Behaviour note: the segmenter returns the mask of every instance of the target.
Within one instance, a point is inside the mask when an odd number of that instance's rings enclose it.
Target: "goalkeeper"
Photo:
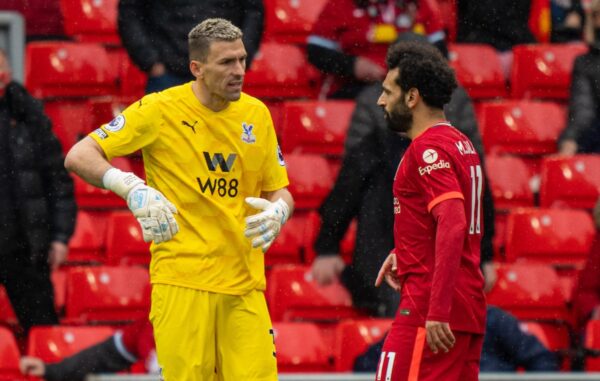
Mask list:
[[[72,148],[65,161],[66,167],[93,185],[112,190],[124,199],[142,227],[144,239],[152,242],[150,272],[153,289],[150,317],[154,330],[158,360],[164,380],[278,380],[271,322],[265,300],[264,255],[293,211],[293,200],[287,189],[288,178],[269,111],[262,102],[242,92],[247,53],[242,42],[242,32],[227,20],[209,18],[193,28],[188,37],[190,70],[196,80],[145,97],[131,105],[112,121],[101,126]],[[110,166],[109,159],[131,154],[139,150],[143,155],[146,181]]]

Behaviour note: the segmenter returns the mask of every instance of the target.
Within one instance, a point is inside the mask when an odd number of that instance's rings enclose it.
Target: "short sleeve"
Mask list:
[[[160,109],[156,98],[157,94],[151,94],[130,105],[120,114],[111,121],[101,126],[88,135],[100,145],[109,160],[115,157],[125,156],[150,145],[158,137],[159,129],[162,119]]]
[[[263,184],[261,190],[269,192],[278,190],[285,187],[289,184],[286,167],[283,155],[278,143],[275,131],[270,113],[265,106],[265,116],[266,124],[268,129],[265,149],[266,151],[266,159],[263,168]]]
[[[465,199],[461,189],[454,166],[455,164],[445,149],[438,144],[431,142],[418,142],[413,142],[414,145],[412,151],[413,158],[412,163],[415,165],[409,169],[417,185],[424,193],[427,204],[427,209],[429,213],[436,205],[445,200],[454,198]]]

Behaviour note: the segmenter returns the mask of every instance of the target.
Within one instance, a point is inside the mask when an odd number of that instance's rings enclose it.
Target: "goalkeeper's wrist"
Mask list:
[[[282,225],[286,223],[289,218],[290,213],[290,209],[288,204],[281,198],[274,202],[279,205],[282,213],[282,216],[280,221]]]
[[[104,188],[112,191],[121,197],[126,200],[128,195],[132,189],[139,185],[145,184],[143,180],[131,172],[124,172],[118,169],[113,167],[106,171],[104,175],[102,180]]]

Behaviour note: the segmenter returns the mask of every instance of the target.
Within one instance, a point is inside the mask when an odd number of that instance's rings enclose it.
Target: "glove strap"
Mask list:
[[[281,219],[280,221],[282,226],[286,223],[289,217],[289,207],[287,203],[281,198],[279,198],[275,203],[279,205],[281,209],[282,214]]]
[[[106,171],[103,177],[103,184],[104,188],[112,191],[117,194],[121,197],[126,200],[129,193],[132,189],[139,185],[144,184],[144,180],[143,180],[131,172],[124,172],[118,169],[113,167]]]

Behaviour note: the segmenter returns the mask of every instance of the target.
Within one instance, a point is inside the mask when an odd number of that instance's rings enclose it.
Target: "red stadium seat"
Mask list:
[[[103,326],[82,326],[78,327],[68,326],[54,326],[52,327],[33,327],[29,335],[28,346],[28,355],[41,358],[45,362],[57,362],[79,351],[102,341],[111,336],[114,332],[114,328]]]
[[[272,268],[267,285],[267,297],[273,321],[313,320],[320,321],[329,321],[360,316],[359,312],[353,308],[350,294],[341,283],[337,282],[326,286],[320,286],[313,281],[310,266],[283,265]]]
[[[528,321],[526,322],[521,322],[520,326],[523,331],[535,336],[547,349],[556,352],[565,352],[569,350],[570,346],[570,337],[569,328],[564,325],[560,325],[538,322]]]
[[[77,215],[75,231],[69,243],[69,248],[68,261],[72,263],[83,263],[90,262],[101,263],[105,261],[105,242],[107,226],[107,212],[99,211],[90,211],[80,210]]]
[[[585,365],[585,370],[589,372],[600,372],[600,320],[592,320],[587,323],[585,338],[584,341],[584,345],[585,349],[591,352],[586,358]]]
[[[354,363],[357,357],[365,352],[372,345],[383,339],[391,327],[393,319],[362,319],[360,320],[348,320],[339,323],[336,329],[334,353],[335,359],[335,370],[338,372],[345,372],[352,371]]]
[[[297,209],[314,209],[318,208],[329,193],[333,185],[334,179],[327,161],[322,156],[307,154],[290,154],[285,156],[285,159],[290,183],[289,188],[295,199],[295,205]]]
[[[51,280],[53,285],[54,291],[54,302],[56,310],[59,311],[59,315],[62,315],[62,311],[64,310],[66,295],[66,289],[67,271],[65,267],[63,267],[52,271],[51,276]]]
[[[147,315],[150,301],[149,292],[149,275],[146,269],[139,267],[101,267],[82,267],[69,269],[67,280],[66,317],[67,322],[111,322],[130,321]]]
[[[600,194],[600,155],[577,155],[572,157],[545,158],[542,164],[542,174],[540,194],[540,204],[544,207],[564,207],[592,209],[596,203]]]
[[[87,42],[96,42],[110,44],[120,44],[120,39],[117,29],[117,14],[118,0],[99,0],[94,1],[86,0],[61,0],[60,4],[64,22],[64,27],[67,35],[75,37],[78,41]]]
[[[110,265],[136,265],[136,264],[149,265],[151,257],[149,247],[149,243],[144,242],[141,227],[137,220],[128,209],[123,211],[114,211],[108,216],[106,242],[106,262]]]
[[[108,49],[109,58],[116,64],[118,75],[118,92],[119,96],[128,99],[127,104],[132,103],[145,95],[145,88],[147,81],[147,74],[142,71],[133,63],[126,50],[120,47],[116,48],[112,48]]]
[[[341,157],[344,149],[346,134],[355,105],[354,101],[295,101],[293,102],[285,102],[283,106],[283,115],[281,147],[284,152],[296,152],[311,153]]]
[[[87,104],[89,112],[90,125],[92,130],[97,128],[104,124],[108,123],[121,113],[129,104],[129,99],[111,96],[107,96],[103,97],[95,97],[87,100]]]
[[[513,98],[538,98],[567,100],[569,96],[569,90],[573,65],[576,57],[587,52],[588,48],[583,44],[537,44],[533,45],[521,45],[513,48],[514,57],[511,75],[511,94]]]
[[[25,377],[21,375],[19,368],[20,354],[16,341],[11,331],[4,327],[0,327],[0,380],[5,381],[12,381],[20,379],[25,379]]]
[[[18,323],[17,319],[9,299],[5,289],[3,285],[0,285],[0,324],[5,324],[13,326],[16,326]]]
[[[456,74],[458,80],[467,91],[472,98],[477,99],[504,97],[507,95],[507,86],[500,60],[497,53],[493,47],[483,44],[451,44],[449,47],[449,55],[450,63]]]
[[[495,305],[510,312],[520,319],[525,320],[534,320],[538,319],[560,321],[570,321],[570,316],[568,312],[558,276],[553,268],[545,264],[524,262],[517,263],[497,263],[497,270],[498,279],[492,290],[487,295],[487,300],[489,304]]]
[[[534,198],[530,183],[533,176],[530,169],[521,158],[514,156],[499,156],[491,155],[486,158],[486,171],[494,201],[494,207],[498,210],[508,209],[516,207],[530,207],[534,206]]]
[[[326,372],[331,370],[329,354],[330,352],[321,333],[316,325],[312,323],[291,323],[277,322],[273,323],[277,363],[279,372]]]
[[[265,0],[265,40],[273,40],[281,42],[297,44],[305,44],[308,36],[312,30],[313,26],[327,1],[325,0]]]
[[[283,227],[279,235],[269,250],[265,257],[265,264],[268,266],[283,264],[297,264],[302,262],[306,257],[306,253],[308,246],[312,244],[314,233],[313,227],[316,220],[318,223],[319,217],[315,211],[304,212],[300,211],[293,214],[291,218]]]
[[[256,55],[251,68],[246,74],[245,78],[244,91],[253,96],[261,98],[293,98],[302,97],[315,98],[318,92],[317,82],[319,75],[317,70],[307,62],[306,54],[299,47],[292,45],[280,44],[272,42],[261,43],[260,49]]]
[[[480,122],[486,152],[493,153],[510,153],[524,155],[542,155],[557,152],[557,140],[564,127],[566,119],[566,113],[565,108],[555,103],[545,102],[519,101],[504,101],[502,102],[486,103],[481,106],[480,113]]]
[[[535,260],[550,264],[573,265],[582,265],[590,251],[595,234],[595,228],[592,218],[588,213],[578,210],[544,209],[519,209],[511,212],[508,216],[506,230],[506,260],[510,262],[519,259]]]
[[[89,105],[83,100],[57,100],[53,101],[45,101],[44,108],[47,115],[52,120],[53,131],[61,143],[63,151],[65,155],[72,146],[87,135],[93,128],[91,122]]]
[[[60,42],[32,42],[27,44],[25,71],[26,85],[34,97],[42,98],[63,97],[80,97],[106,95],[114,94],[117,89],[117,66],[110,60],[106,49],[99,45],[88,43]]]

